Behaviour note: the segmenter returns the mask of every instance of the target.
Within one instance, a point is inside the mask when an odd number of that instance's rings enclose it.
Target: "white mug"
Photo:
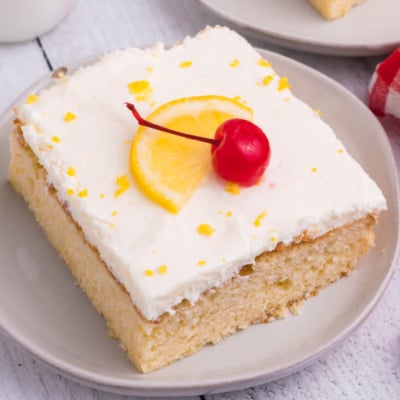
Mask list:
[[[55,27],[71,10],[75,0],[0,0],[0,42],[14,42],[32,39],[39,36]]]

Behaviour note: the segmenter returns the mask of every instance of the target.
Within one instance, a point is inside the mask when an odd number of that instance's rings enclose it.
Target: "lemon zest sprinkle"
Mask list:
[[[26,99],[25,102],[25,104],[31,104],[37,102],[39,100],[39,96],[35,94],[29,94]]]
[[[68,111],[65,115],[64,117],[64,121],[66,122],[70,122],[76,119],[77,118],[76,115],[71,112]]]
[[[146,80],[137,80],[139,81],[135,81],[131,82],[127,85],[130,92],[135,96],[135,100],[138,101],[145,101],[149,100],[151,94],[153,90],[152,90],[150,82]]]
[[[278,90],[279,91],[281,91],[285,89],[290,89],[291,87],[291,85],[290,85],[287,77],[282,77],[279,79]]]
[[[240,63],[238,59],[234,59],[229,65],[230,65],[230,67],[234,68],[239,66]]]
[[[130,187],[130,183],[128,179],[125,175],[120,175],[119,177],[118,175],[115,181],[115,182],[117,186],[117,189],[114,194],[115,197],[118,197]]]
[[[58,136],[54,136],[50,139],[55,143],[60,143],[61,141],[59,137]]]
[[[86,188],[82,189],[82,190],[78,192],[78,197],[82,197],[81,198],[89,196],[88,195],[88,190],[89,189]]]
[[[73,168],[72,166],[68,168],[67,167],[66,174],[70,176],[74,176],[76,175],[76,171],[75,168]]]
[[[211,225],[207,224],[200,224],[199,226],[198,224],[197,230],[199,234],[207,236],[211,236],[215,231],[215,230]]]
[[[184,61],[180,63],[179,66],[181,68],[187,68],[192,66],[192,61]]]
[[[129,91],[133,94],[139,94],[145,92],[147,92],[151,90],[151,86],[148,80],[139,80],[138,81],[134,81],[129,83],[128,86]]]
[[[67,189],[67,194],[70,196],[74,195],[75,193],[74,189],[70,188]]]
[[[269,62],[262,58],[260,58],[257,63],[260,66],[266,67],[270,67],[272,66],[271,62]]]
[[[225,191],[233,195],[239,195],[240,193],[240,185],[236,183],[232,182],[227,182],[225,185]]]
[[[206,263],[206,261],[204,260],[200,260],[196,263],[200,266],[204,266]]]
[[[260,213],[256,218],[253,223],[255,225],[253,226],[260,227],[261,225],[261,221],[267,216],[267,212],[265,211],[264,211]]]
[[[265,86],[269,85],[272,80],[273,80],[273,76],[272,75],[268,75],[264,77],[262,81],[262,84]]]
[[[162,265],[158,267],[158,273],[161,274],[166,274],[168,269],[166,265]]]
[[[149,277],[153,276],[154,272],[152,270],[148,269],[147,268],[144,272],[145,276]]]

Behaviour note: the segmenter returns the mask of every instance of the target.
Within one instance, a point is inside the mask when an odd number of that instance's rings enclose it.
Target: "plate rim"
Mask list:
[[[400,40],[393,39],[380,43],[369,44],[359,43],[355,44],[333,43],[325,43],[313,38],[299,37],[293,34],[285,33],[271,29],[266,29],[242,19],[238,16],[230,12],[225,12],[215,5],[214,0],[196,0],[203,6],[211,12],[235,25],[237,29],[252,36],[257,39],[263,40],[267,40],[272,44],[281,46],[295,50],[299,50],[311,53],[338,56],[353,56],[357,57],[368,56],[375,56],[389,53],[395,49],[400,44]],[[333,21],[327,21],[328,23]]]
[[[123,378],[120,383],[113,379],[108,381],[95,379],[98,375],[87,371],[83,375],[81,367],[77,367],[70,364],[60,363],[57,357],[51,357],[42,350],[37,348],[28,340],[21,340],[21,335],[9,332],[0,320],[0,332],[24,349],[34,358],[40,361],[51,369],[72,380],[104,391],[115,393],[142,396],[173,396],[198,395],[206,393],[218,393],[246,388],[255,385],[269,382],[289,375],[304,368],[331,350],[343,341],[363,323],[378,303],[385,291],[395,271],[396,261],[399,257],[400,248],[399,241],[397,240],[390,261],[390,265],[378,288],[372,295],[364,309],[329,342],[322,345],[308,356],[271,373],[261,369],[257,374],[242,371],[239,378],[227,376],[216,381],[209,377],[194,385],[177,385],[173,382],[159,385],[152,381],[134,381],[132,385],[125,385]],[[290,64],[296,68],[302,69],[328,84],[332,85],[354,101],[373,117],[373,115],[361,100],[336,81],[322,73],[300,62],[275,52],[260,48],[255,49],[264,57]],[[381,124],[376,120],[380,128],[377,132],[390,157],[387,164],[391,166],[391,183],[390,187],[393,191],[395,202],[396,227],[397,239],[399,236],[399,189],[396,164],[389,140]],[[0,116],[0,129],[11,121],[13,114],[13,108],[22,102],[26,95],[33,91],[44,87],[52,82],[55,72],[47,74],[21,93]],[[102,54],[97,54],[71,63],[69,69],[74,70],[80,66],[84,66],[100,58]]]

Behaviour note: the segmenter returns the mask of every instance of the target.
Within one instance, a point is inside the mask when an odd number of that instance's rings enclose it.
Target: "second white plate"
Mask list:
[[[86,297],[75,284],[68,270],[49,244],[26,206],[6,181],[8,160],[8,137],[12,128],[12,111],[0,117],[0,300],[0,324],[1,330],[42,361],[59,372],[73,379],[104,390],[133,395],[156,396],[179,396],[228,391],[263,383],[288,374],[307,365],[347,336],[363,321],[379,300],[392,274],[398,239],[398,195],[395,163],[386,135],[377,120],[361,102],[334,81],[299,63],[271,52],[261,51],[262,56],[271,61],[279,74],[288,76],[296,95],[323,112],[323,117],[335,130],[350,152],[377,182],[385,194],[389,208],[382,216],[376,230],[377,238],[376,246],[362,261],[357,272],[324,290],[316,297],[306,302],[300,315],[276,322],[253,326],[228,338],[216,346],[207,346],[198,353],[153,373],[143,375],[136,371],[116,342],[108,337],[104,321],[94,310]],[[49,84],[52,78],[46,78],[35,85],[37,90]],[[23,101],[32,89],[28,89],[11,107]]]
[[[332,55],[359,56],[375,55],[387,53],[400,45],[400,26],[399,19],[400,5],[398,0],[368,0],[364,3],[352,9],[345,17],[332,21],[328,21],[322,18],[306,0],[250,0],[246,1],[238,0],[199,0],[205,5],[219,15],[234,23],[245,32],[276,44],[294,49]]]

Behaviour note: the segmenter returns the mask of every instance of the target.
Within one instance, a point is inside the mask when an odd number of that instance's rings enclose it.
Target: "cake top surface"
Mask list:
[[[222,284],[237,273],[243,265],[252,263],[258,254],[274,249],[279,242],[289,243],[306,231],[312,238],[370,213],[377,213],[386,207],[384,197],[376,185],[346,151],[343,145],[315,111],[292,95],[286,78],[280,78],[271,67],[241,36],[226,28],[206,28],[193,38],[189,38],[167,50],[161,44],[148,49],[129,49],[108,54],[96,63],[59,80],[52,88],[30,96],[18,110],[23,136],[47,172],[48,183],[54,187],[60,200],[83,231],[87,241],[97,248],[101,257],[116,278],[122,283],[145,318],[155,319],[165,312],[173,312],[173,307],[185,298],[194,303],[206,289]],[[142,115],[147,115],[157,106],[177,98],[210,94],[232,97],[246,103],[254,111],[254,122],[267,133],[271,146],[271,160],[263,180],[256,186],[235,190],[211,172],[178,214],[172,214],[150,200],[137,188],[129,170],[130,144],[138,126],[124,105],[126,101],[134,102]],[[132,90],[132,82],[146,82],[147,91]]]

